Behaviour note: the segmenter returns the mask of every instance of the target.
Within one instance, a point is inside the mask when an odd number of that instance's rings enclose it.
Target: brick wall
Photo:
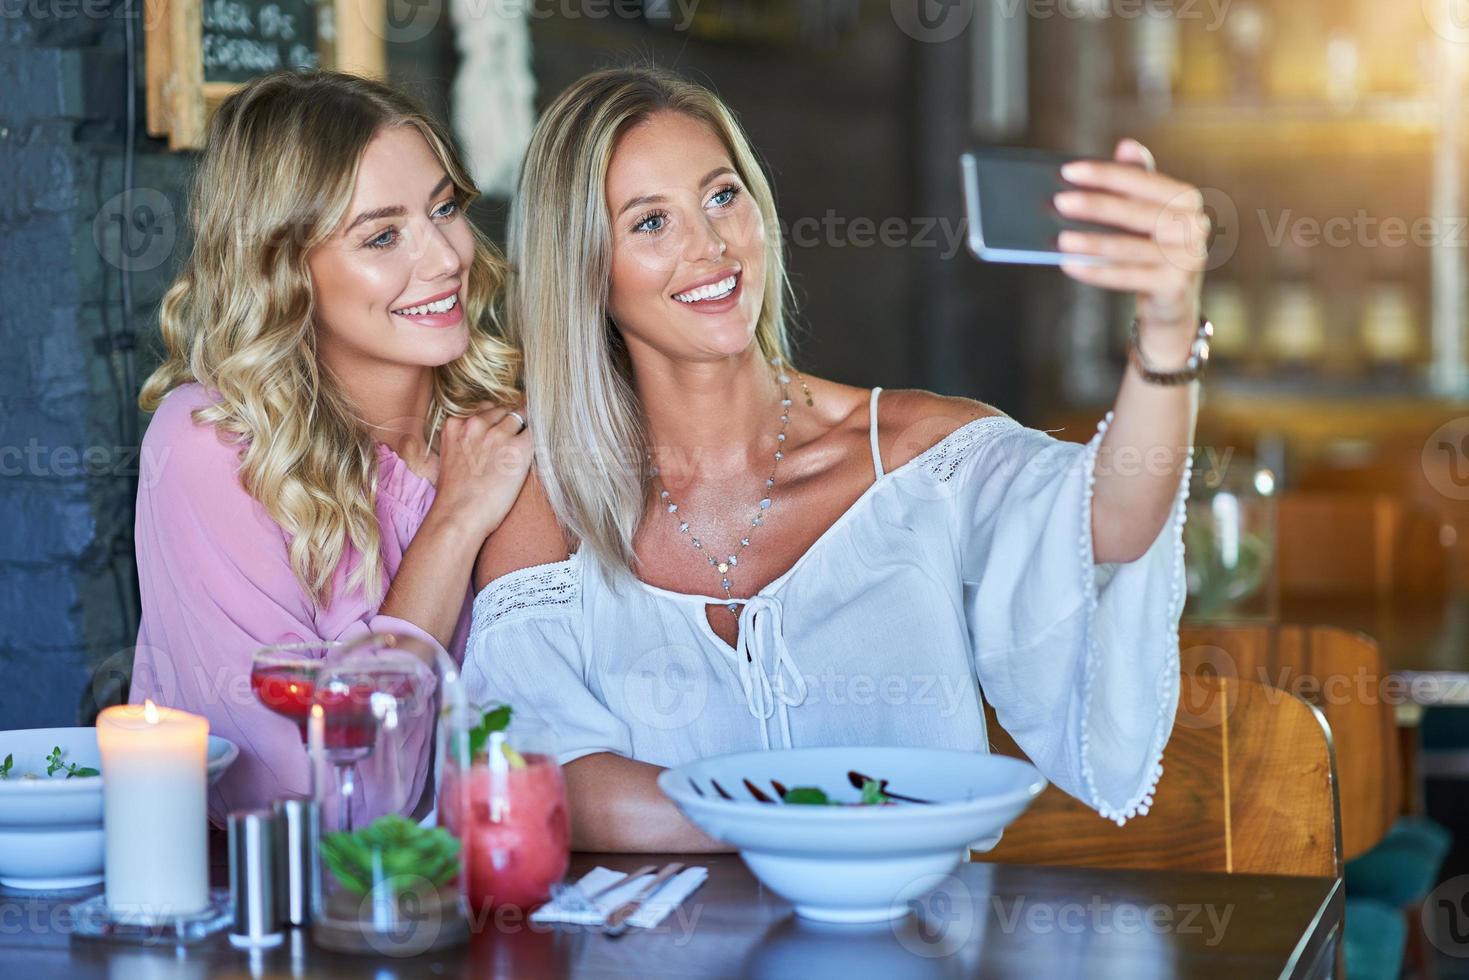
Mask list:
[[[138,417],[134,392],[142,372],[132,333],[148,323],[173,265],[177,233],[171,212],[187,173],[188,157],[167,154],[138,130],[131,234],[124,251],[119,238],[126,111],[125,7],[107,0],[0,0],[0,358],[0,728],[88,723],[98,708],[89,681],[96,665],[126,666],[138,619],[131,533]],[[99,674],[102,698],[115,696],[116,669]],[[130,273],[131,311],[124,310],[122,277]],[[141,49],[141,15],[134,38]]]

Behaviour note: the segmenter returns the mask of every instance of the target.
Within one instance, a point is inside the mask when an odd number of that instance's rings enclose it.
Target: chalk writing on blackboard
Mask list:
[[[315,0],[275,0],[266,4],[248,0],[204,0],[202,10],[203,30],[202,45],[204,76],[208,82],[244,82],[256,75],[283,67],[313,68],[319,65],[317,21],[318,9]]]

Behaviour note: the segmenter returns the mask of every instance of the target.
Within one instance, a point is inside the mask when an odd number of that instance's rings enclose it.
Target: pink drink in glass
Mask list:
[[[493,771],[484,759],[476,760],[467,776],[455,766],[446,766],[440,806],[447,825],[463,842],[469,897],[475,912],[508,905],[528,910],[547,901],[552,885],[565,877],[569,862],[569,818],[561,769],[553,756],[525,752],[525,767]],[[467,780],[469,797],[467,808],[460,796]],[[457,826],[462,818],[468,826]]]

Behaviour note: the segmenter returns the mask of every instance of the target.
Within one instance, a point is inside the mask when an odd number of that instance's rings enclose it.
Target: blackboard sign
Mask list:
[[[202,56],[205,82],[244,82],[259,74],[286,67],[313,68],[319,65],[317,7],[315,0],[273,0],[263,3],[253,0],[204,0],[202,12]]]
[[[148,128],[151,135],[167,136],[172,149],[198,148],[203,145],[208,115],[242,84],[259,75],[282,68],[332,68],[378,79],[385,75],[386,0],[145,0],[145,52]]]

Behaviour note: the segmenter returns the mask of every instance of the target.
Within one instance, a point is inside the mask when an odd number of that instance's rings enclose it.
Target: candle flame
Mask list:
[[[145,699],[144,712],[144,717],[146,722],[151,725],[157,724],[159,720],[159,712],[157,706],[149,699]]]

